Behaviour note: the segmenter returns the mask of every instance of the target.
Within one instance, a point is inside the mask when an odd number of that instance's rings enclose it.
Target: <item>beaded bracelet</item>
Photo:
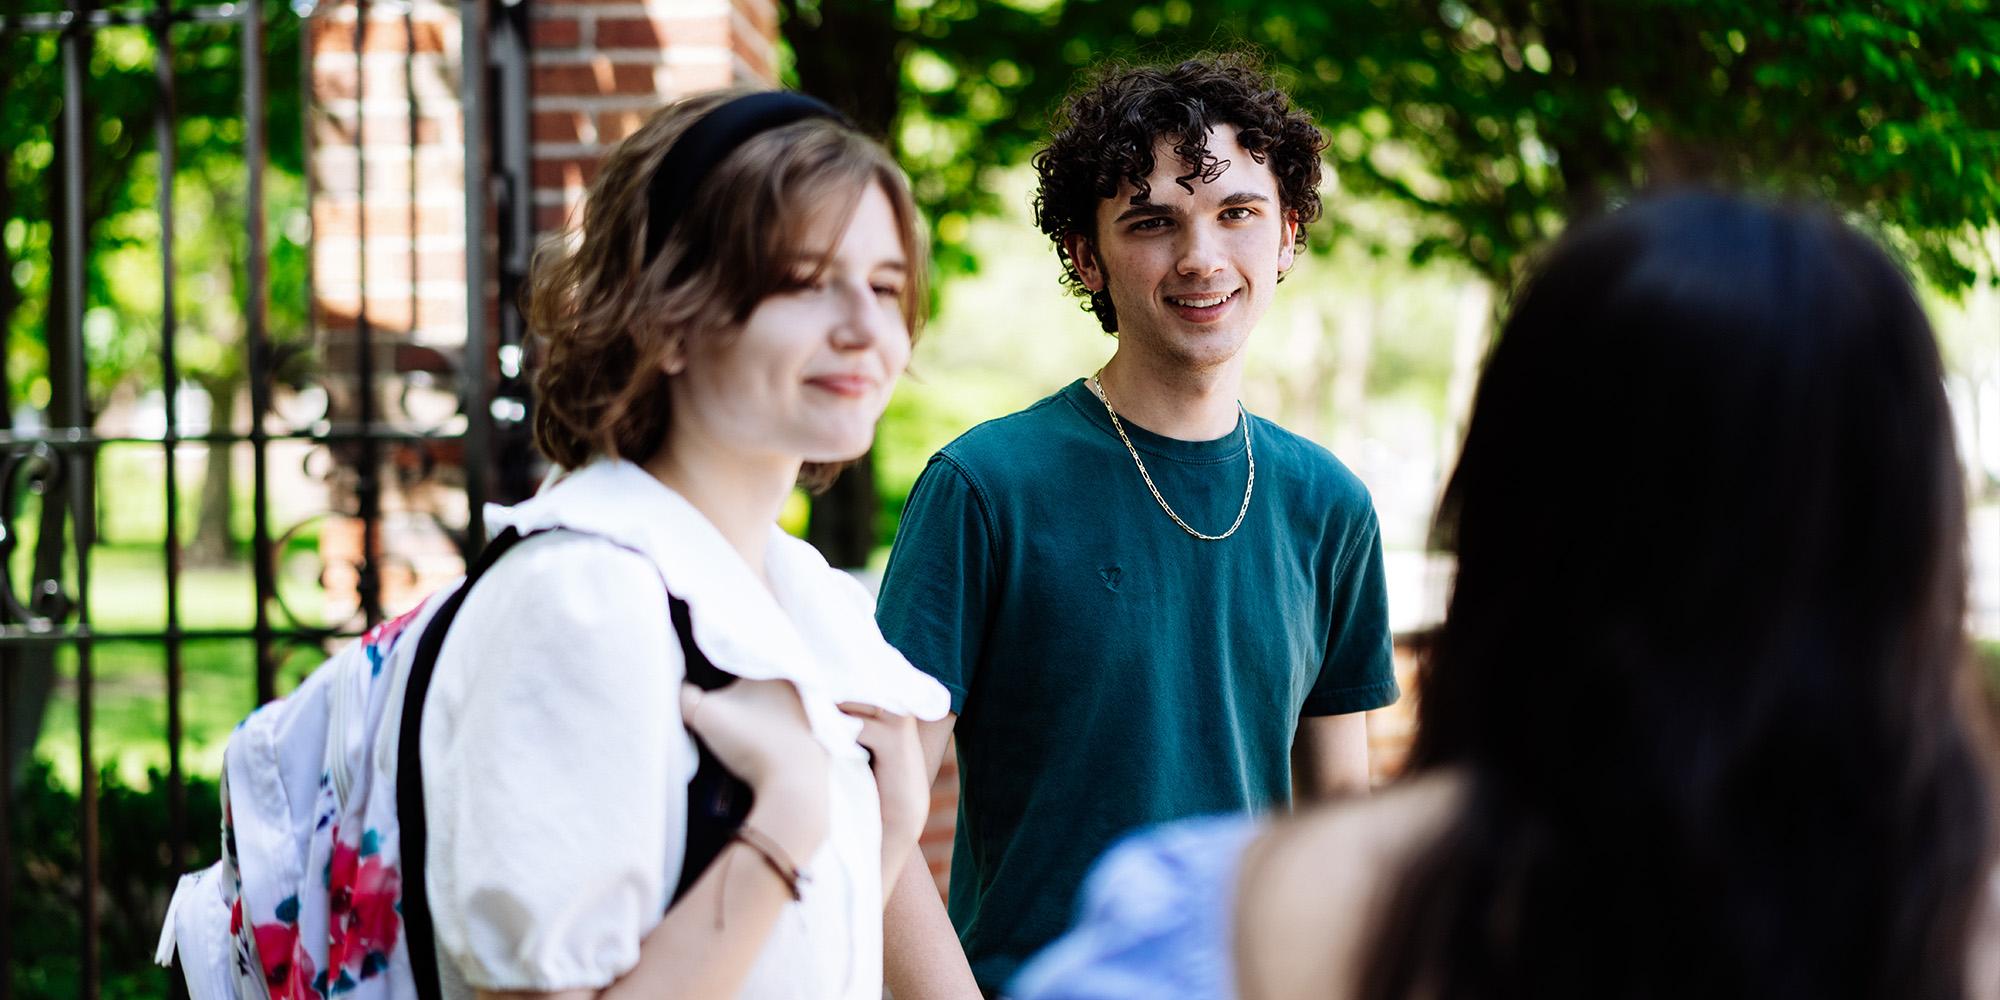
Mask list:
[[[801,884],[811,881],[809,876],[799,868],[779,845],[766,835],[744,823],[733,832],[732,838],[753,850],[786,885],[794,901],[802,899]]]

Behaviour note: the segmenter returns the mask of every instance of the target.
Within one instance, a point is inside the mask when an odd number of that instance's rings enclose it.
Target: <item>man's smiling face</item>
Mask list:
[[[1281,202],[1276,176],[1239,145],[1236,128],[1224,124],[1210,131],[1206,148],[1226,166],[1207,179],[1191,178],[1191,192],[1176,179],[1187,172],[1170,136],[1156,140],[1148,197],[1135,203],[1136,188],[1128,179],[1114,196],[1098,203],[1095,241],[1076,233],[1066,239],[1082,279],[1090,291],[1107,291],[1116,311],[1120,344],[1199,371],[1233,360],[1269,307],[1278,279],[1294,262],[1293,226]]]

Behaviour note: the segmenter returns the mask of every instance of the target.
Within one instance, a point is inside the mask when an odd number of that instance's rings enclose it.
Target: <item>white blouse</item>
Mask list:
[[[490,530],[570,529],[526,540],[496,564],[468,597],[441,650],[424,714],[423,755],[431,859],[427,877],[447,998],[470,998],[473,990],[551,990],[604,987],[635,965],[641,938],[660,920],[679,878],[686,823],[686,790],[697,756],[677,711],[684,659],[669,616],[668,592],[688,602],[696,645],[722,670],[748,679],[787,679],[798,687],[810,726],[832,758],[829,838],[807,863],[802,900],[787,905],[748,977],[745,998],[878,1000],[882,993],[880,821],[877,794],[856,721],[835,707],[850,700],[933,721],[949,711],[947,691],[914,668],[879,635],[867,589],[774,525],[765,567],[769,590],[694,506],[633,464],[606,460],[579,469],[521,506],[487,508]]]

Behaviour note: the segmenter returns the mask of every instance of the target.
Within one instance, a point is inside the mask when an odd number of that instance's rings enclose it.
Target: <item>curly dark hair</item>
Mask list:
[[[1192,193],[1194,179],[1213,180],[1229,165],[1206,149],[1207,133],[1220,123],[1237,127],[1239,144],[1258,162],[1268,164],[1277,180],[1282,205],[1298,222],[1295,239],[1300,250],[1306,245],[1305,226],[1320,216],[1321,152],[1327,143],[1308,113],[1295,107],[1251,52],[1199,55],[1171,66],[1112,62],[1099,67],[1057,110],[1049,143],[1032,158],[1040,183],[1033,208],[1038,226],[1054,243],[1065,270],[1063,283],[1087,302],[1106,332],[1117,332],[1117,319],[1109,294],[1088,290],[1063,239],[1076,232],[1095,239],[1097,204],[1116,195],[1122,181],[1135,186],[1134,202],[1148,198],[1156,142],[1168,136],[1186,172],[1175,180]]]

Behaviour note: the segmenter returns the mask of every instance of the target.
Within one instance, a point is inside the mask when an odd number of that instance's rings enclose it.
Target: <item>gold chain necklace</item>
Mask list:
[[[1239,401],[1239,418],[1243,425],[1245,446],[1249,467],[1244,497],[1234,522],[1226,531],[1218,535],[1203,534],[1192,527],[1175,512],[1164,498],[1150,476],[1139,454],[1127,434],[1101,383],[1101,369],[1089,379],[1094,391],[1104,404],[1118,436],[1127,449],[1152,497],[1172,521],[1194,538],[1205,541],[1220,541],[1233,535],[1243,523],[1254,490],[1255,466],[1247,416]]]

